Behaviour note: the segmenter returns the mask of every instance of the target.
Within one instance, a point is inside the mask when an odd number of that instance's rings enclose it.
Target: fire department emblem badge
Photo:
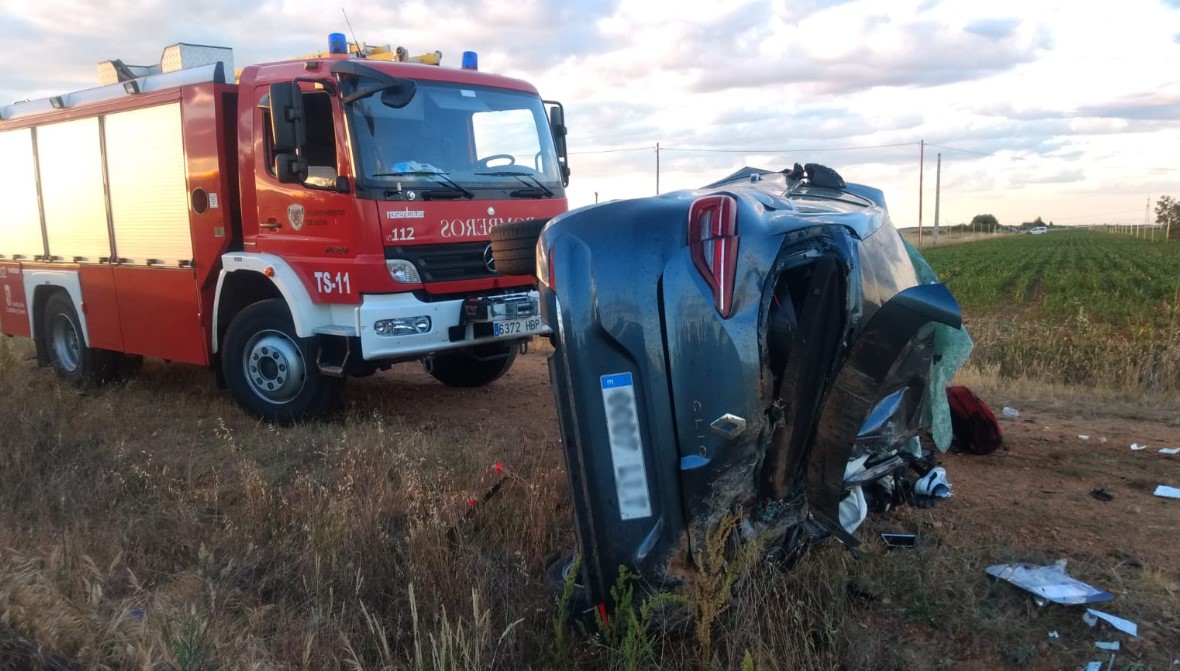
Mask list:
[[[304,222],[304,209],[302,205],[297,204],[293,204],[288,207],[287,213],[288,219],[292,227],[295,231],[299,231],[302,227]]]

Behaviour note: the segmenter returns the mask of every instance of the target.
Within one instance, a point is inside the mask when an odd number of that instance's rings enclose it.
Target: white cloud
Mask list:
[[[530,80],[546,96],[566,103],[572,152],[637,149],[611,153],[574,154],[571,205],[655,192],[655,143],[661,143],[661,190],[700,186],[748,163],[777,170],[799,160],[832,164],[847,178],[885,189],[898,225],[917,223],[918,140],[955,149],[927,149],[923,219],[932,222],[935,154],[943,152],[942,221],[965,221],[982,211],[1014,223],[1037,216],[1080,223],[1087,214],[1121,213],[1140,222],[1144,197],[1174,191],[1180,167],[1180,44],[1175,30],[1180,13],[1176,0],[1125,0],[1116,10],[1094,3],[943,0],[690,0],[675,4],[613,0],[454,0],[445,3],[408,0],[396,3],[344,4],[359,39],[406,46],[415,53],[442,49],[445,63],[456,65],[461,50],[479,51],[482,69]],[[322,50],[328,31],[348,32],[338,8],[306,0],[107,0],[5,0],[0,11],[0,102],[94,86],[96,61],[119,57],[130,63],[152,63],[166,44],[182,41],[233,46],[237,66]],[[741,149],[747,152],[691,152],[684,149]]]

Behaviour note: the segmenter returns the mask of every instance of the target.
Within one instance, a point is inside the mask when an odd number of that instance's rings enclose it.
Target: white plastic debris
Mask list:
[[[1173,455],[1180,454],[1180,448],[1163,448],[1158,451],[1162,454],[1169,455]]]
[[[1108,601],[1114,598],[1112,594],[1077,580],[1068,575],[1065,570],[1066,560],[1062,559],[1051,565],[1043,566],[1023,563],[994,565],[987,568],[986,572],[994,577],[1006,581],[1031,593],[1037,597],[1063,605],[1072,605],[1094,603]]]
[[[1158,485],[1154,493],[1155,496],[1167,498],[1175,498],[1180,499],[1180,488],[1163,485]]]
[[[1057,631],[1052,631],[1048,633],[1048,637],[1052,639],[1058,639],[1059,635]]]
[[[1146,449],[1148,445],[1139,445],[1136,443],[1132,443],[1129,448],[1133,451],[1138,451]]]
[[[941,467],[936,467],[919,480],[914,483],[914,492],[919,495],[924,496],[930,496],[938,498],[947,498],[952,496],[951,489],[952,485],[947,478],[945,469]]]
[[[1090,437],[1091,436],[1087,435],[1080,434],[1079,436],[1078,434],[1078,439],[1085,441],[1088,441]]]
[[[1113,651],[1120,651],[1120,643],[1117,641],[1096,641],[1095,644],[1096,648],[1104,650]]]
[[[1089,661],[1082,671],[1102,671],[1102,661]]]
[[[1082,617],[1083,621],[1091,627],[1095,626],[1100,618],[1110,624],[1118,630],[1133,637],[1137,637],[1137,624],[1128,620],[1094,609],[1088,608],[1086,613]]]
[[[1006,417],[1013,418],[1019,417],[1019,412],[1017,409],[1005,406],[1002,410],[1002,414]]]

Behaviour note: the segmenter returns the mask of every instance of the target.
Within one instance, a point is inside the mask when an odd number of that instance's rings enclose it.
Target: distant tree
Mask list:
[[[1158,201],[1155,209],[1156,217],[1156,223],[1165,228],[1170,239],[1180,239],[1180,200],[1175,199],[1170,196],[1164,195]]]
[[[999,226],[997,218],[991,214],[979,214],[974,217],[970,224],[970,229],[978,231],[991,232]]]

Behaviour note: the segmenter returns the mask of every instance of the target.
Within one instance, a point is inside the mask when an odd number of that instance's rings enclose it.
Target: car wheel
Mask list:
[[[80,319],[69,295],[58,290],[48,298],[43,315],[42,329],[50,364],[58,376],[76,385],[105,382],[113,376],[115,368],[115,353],[86,346]]]
[[[522,221],[502,223],[493,228],[490,235],[493,257],[496,271],[502,275],[533,275],[535,271],[535,248],[541,232],[548,220],[544,219],[530,219]]]
[[[330,409],[338,399],[344,379],[321,375],[316,362],[319,349],[318,339],[300,337],[296,334],[291,317],[284,303],[278,298],[256,303],[242,310],[231,322],[224,338],[221,359],[222,370],[227,386],[237,402],[251,414],[270,421],[289,423],[312,418]]]
[[[517,355],[517,342],[510,343],[494,343],[490,345],[480,345],[455,351],[437,353],[425,360],[424,364],[428,372],[437,380],[449,386],[461,388],[473,388],[487,385],[503,376],[511,367]]]
[[[547,586],[555,601],[560,606],[561,601],[565,596],[565,587],[575,560],[575,555],[566,555],[547,561],[545,578]],[[571,621],[586,621],[589,625],[593,623],[593,619],[585,616],[589,613],[593,613],[581,575],[574,576],[568,601],[565,605],[565,615]]]

